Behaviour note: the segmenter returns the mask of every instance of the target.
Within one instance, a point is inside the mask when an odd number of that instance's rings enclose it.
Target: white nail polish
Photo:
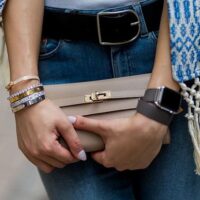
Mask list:
[[[85,151],[83,150],[79,152],[78,157],[80,160],[85,161],[87,160],[87,156]]]
[[[73,116],[68,116],[68,121],[69,119],[70,123],[74,124],[76,122],[77,118]]]

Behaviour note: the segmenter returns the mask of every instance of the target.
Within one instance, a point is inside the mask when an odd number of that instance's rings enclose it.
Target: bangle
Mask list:
[[[35,88],[39,86],[43,86],[41,83],[39,84],[35,84],[28,87],[24,89],[18,91],[12,94],[8,97],[8,100],[11,98],[23,93],[31,89]]]
[[[39,103],[45,99],[45,98],[44,94],[43,96],[38,97],[32,100],[30,100],[22,104],[20,104],[20,105],[13,108],[12,107],[12,112],[16,113],[17,112],[22,110],[26,108],[36,104]]]
[[[13,108],[25,103],[28,101],[33,100],[41,96],[44,96],[45,94],[45,92],[43,91],[39,91],[41,92],[34,93],[28,96],[17,101],[13,103],[11,103],[11,108]]]
[[[5,88],[8,90],[9,90],[15,85],[21,82],[28,80],[36,80],[40,81],[39,77],[34,75],[26,75],[28,76],[24,76],[17,79],[15,81],[11,81]]]
[[[11,102],[9,103],[13,103],[28,96],[33,94],[44,90],[44,87],[40,84],[38,85],[33,87],[33,86],[21,91],[19,91],[13,95],[8,98],[8,100]]]

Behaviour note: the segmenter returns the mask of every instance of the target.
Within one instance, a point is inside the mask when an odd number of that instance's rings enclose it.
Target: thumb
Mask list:
[[[84,150],[82,146],[79,138],[78,135],[72,125],[76,121],[76,117],[68,117],[68,120],[67,120],[63,122],[58,124],[57,127],[57,128],[59,132],[60,133],[67,144],[67,145],[74,157],[75,157],[80,160],[85,161],[87,160],[87,156],[85,151]]]
[[[88,131],[94,133],[95,133],[105,139],[107,134],[106,135],[107,127],[105,121],[101,120],[98,120],[84,117],[80,116],[77,116],[76,120],[77,121],[73,124],[76,129],[78,129]]]

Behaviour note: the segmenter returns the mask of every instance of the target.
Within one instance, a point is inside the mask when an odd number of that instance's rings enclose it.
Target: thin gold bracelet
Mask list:
[[[28,76],[24,76],[19,78],[14,81],[12,81],[5,87],[8,91],[15,85],[21,82],[28,80],[36,80],[40,81],[39,77],[34,75],[26,75]]]
[[[13,103],[24,98],[33,94],[44,90],[44,87],[42,86],[38,86],[38,87],[31,89],[23,93],[13,97],[9,99],[10,103]]]

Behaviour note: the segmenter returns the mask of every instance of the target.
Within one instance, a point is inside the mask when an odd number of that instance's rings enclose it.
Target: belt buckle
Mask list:
[[[140,21],[138,16],[136,12],[130,9],[126,9],[128,10],[116,11],[102,11],[98,13],[97,14],[97,25],[98,39],[100,44],[103,45],[120,45],[129,43],[135,40],[139,36],[140,32]],[[125,41],[114,42],[110,41],[104,41],[102,36],[101,27],[101,16],[106,16],[104,15],[110,16],[118,14],[122,14],[125,13],[129,13],[133,15],[136,19],[136,21],[131,22],[130,25],[131,26],[133,27],[134,25],[138,29],[136,34],[130,39]]]

